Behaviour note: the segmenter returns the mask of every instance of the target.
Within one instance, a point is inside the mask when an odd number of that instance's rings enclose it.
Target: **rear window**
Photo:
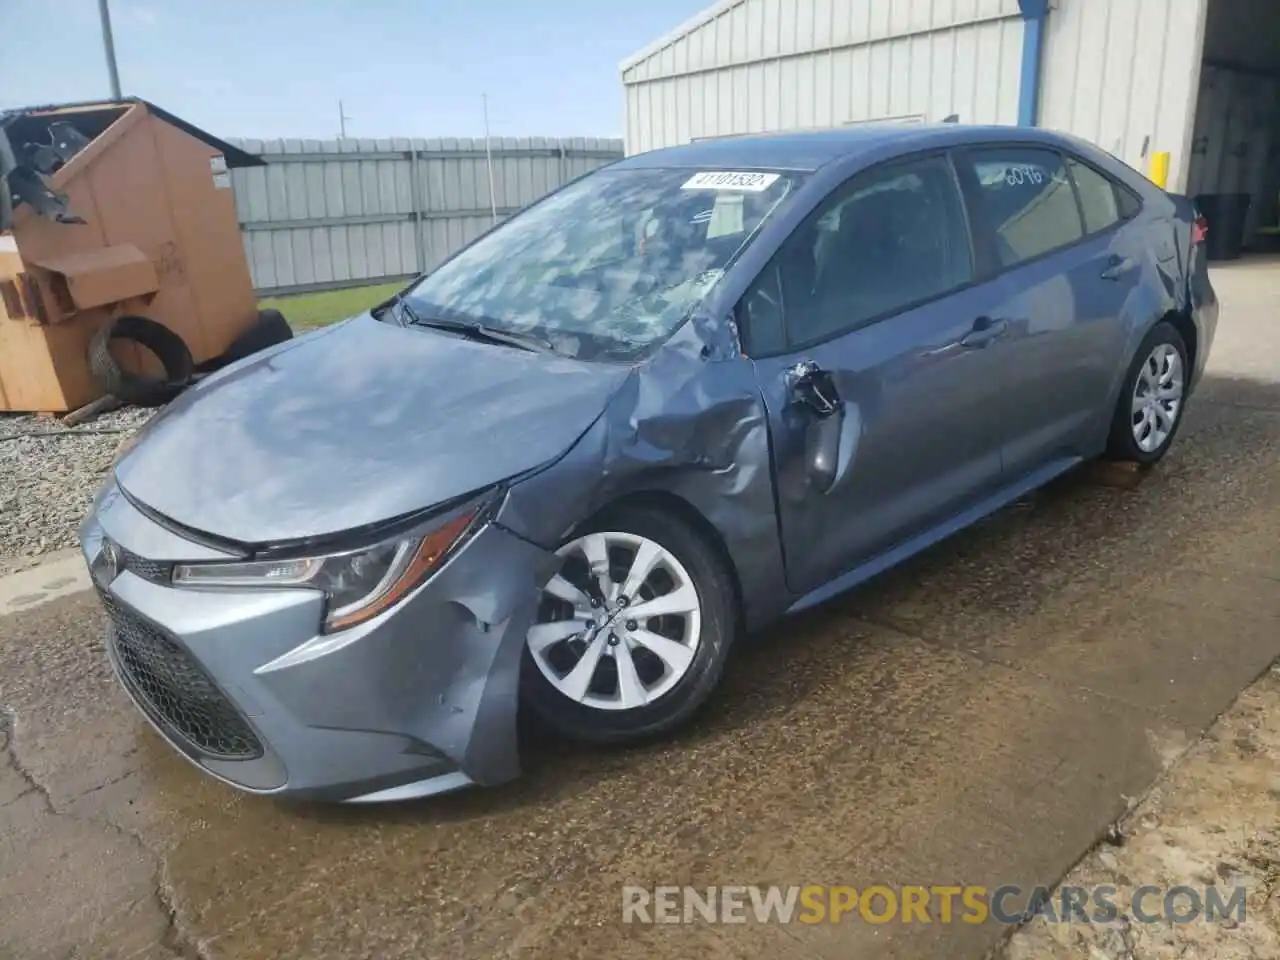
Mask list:
[[[968,153],[979,185],[979,193],[985,214],[996,235],[997,250],[1001,264],[1009,268],[1080,240],[1084,234],[1074,193],[1061,155],[1051,150],[1016,147],[992,147],[972,150]]]

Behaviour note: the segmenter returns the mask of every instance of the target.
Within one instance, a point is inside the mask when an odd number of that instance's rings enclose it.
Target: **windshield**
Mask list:
[[[415,318],[427,324],[434,320],[469,322],[512,333],[535,335],[559,353],[584,359],[629,360],[668,337],[718,281],[730,263],[793,192],[801,179],[793,173],[704,171],[657,169],[606,169],[567,186],[496,229],[416,283],[404,294]]]

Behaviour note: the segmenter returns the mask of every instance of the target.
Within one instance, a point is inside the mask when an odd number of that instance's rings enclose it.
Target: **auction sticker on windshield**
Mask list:
[[[689,190],[700,189],[763,192],[778,179],[780,175],[773,173],[747,172],[727,172],[705,171],[696,174],[682,185],[682,189]]]

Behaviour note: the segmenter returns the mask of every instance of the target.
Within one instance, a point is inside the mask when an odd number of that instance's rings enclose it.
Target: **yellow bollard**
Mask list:
[[[1166,151],[1153,153],[1151,158],[1149,179],[1162,189],[1167,189],[1171,153]]]

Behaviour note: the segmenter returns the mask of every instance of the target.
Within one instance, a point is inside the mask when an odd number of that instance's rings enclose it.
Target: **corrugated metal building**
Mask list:
[[[626,94],[626,147],[629,154],[706,137],[885,120],[938,121],[954,115],[964,123],[1035,124],[1083,135],[1143,171],[1167,153],[1167,187],[1192,194],[1249,192],[1254,198],[1249,229],[1277,222],[1280,160],[1280,0],[722,0],[620,65]]]

